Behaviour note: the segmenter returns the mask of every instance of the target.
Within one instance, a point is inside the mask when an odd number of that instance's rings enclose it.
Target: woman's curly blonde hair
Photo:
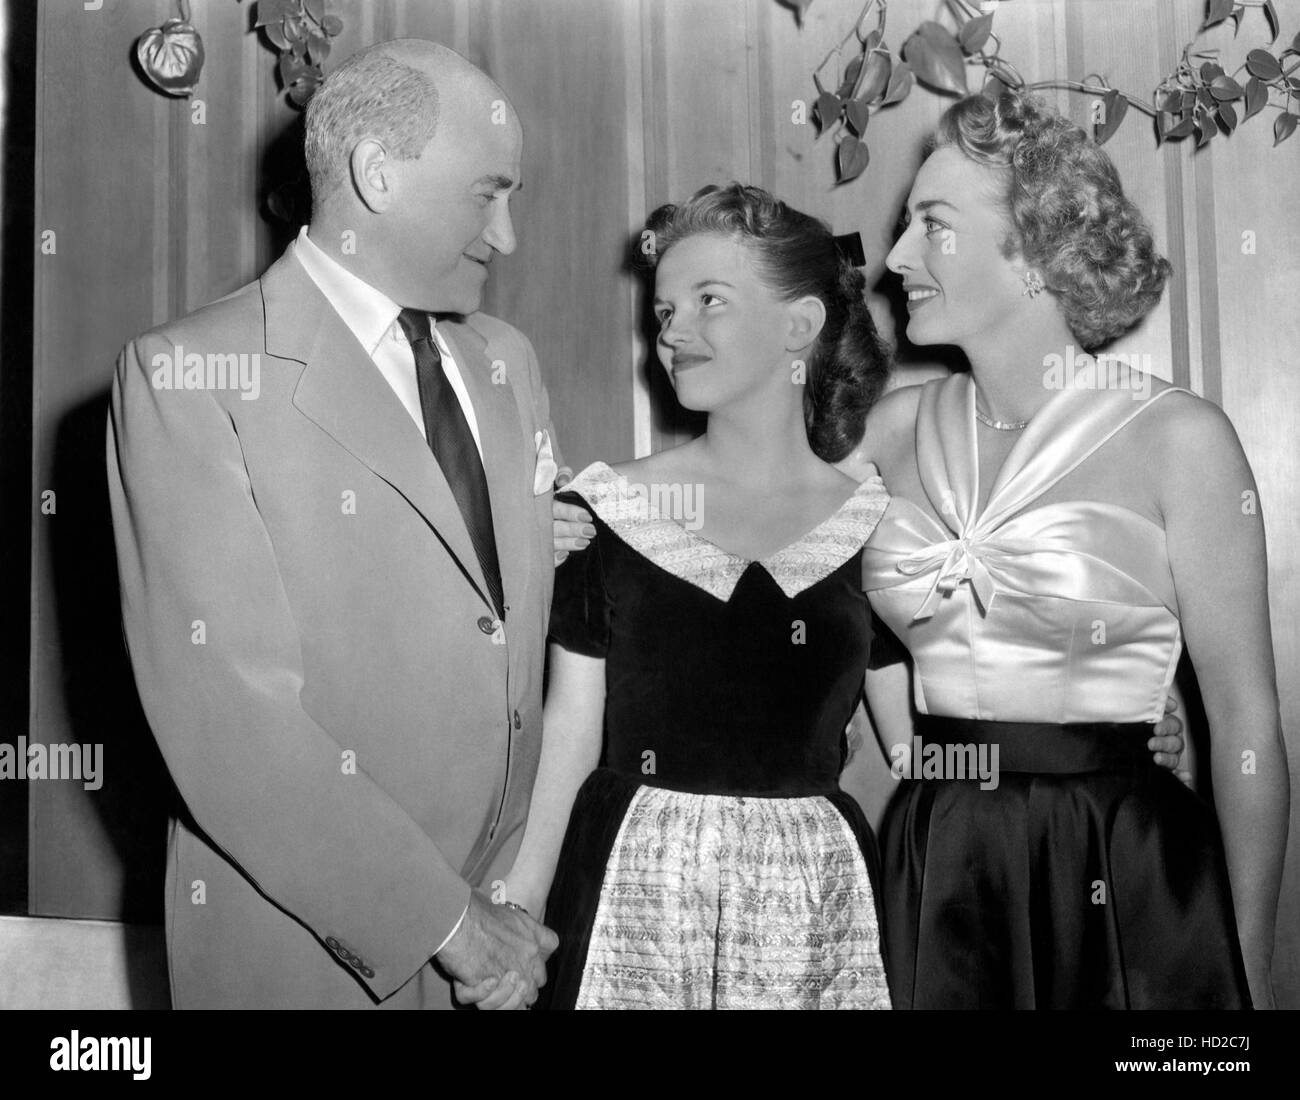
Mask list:
[[[963,98],[944,112],[925,152],[951,145],[974,162],[1005,171],[1007,179],[1003,205],[1012,229],[1003,245],[1004,256],[1018,255],[1041,271],[1047,288],[1053,293],[1076,339],[1089,351],[1111,340],[1133,326],[1157,304],[1172,268],[1154,247],[1151,230],[1138,208],[1125,196],[1115,166],[1084,130],[1044,105],[1037,97],[1008,89],[993,97],[982,93]]]

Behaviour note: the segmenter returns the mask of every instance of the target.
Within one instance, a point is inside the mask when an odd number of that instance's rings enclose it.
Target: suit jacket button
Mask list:
[[[332,937],[327,937],[325,941],[328,948],[337,952],[340,946],[338,941]]]
[[[367,966],[361,966],[360,972],[365,978],[370,979],[375,976],[375,972]]]
[[[491,617],[484,616],[477,619],[477,625],[481,632],[487,635],[492,635],[495,630],[495,622]]]
[[[516,731],[522,728],[522,723],[520,715],[517,709],[513,712],[513,724]]]

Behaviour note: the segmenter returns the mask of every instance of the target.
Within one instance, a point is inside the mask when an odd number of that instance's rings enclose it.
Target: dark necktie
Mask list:
[[[488,489],[483,465],[462,406],[443,369],[440,352],[433,338],[428,314],[405,308],[397,318],[414,352],[420,400],[427,440],[447,480],[461,512],[487,583],[490,596],[498,618],[504,618],[503,592]]]

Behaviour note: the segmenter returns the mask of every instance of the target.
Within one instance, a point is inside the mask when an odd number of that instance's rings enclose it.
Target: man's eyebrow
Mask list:
[[[481,185],[487,185],[498,191],[507,191],[515,188],[516,184],[514,180],[508,176],[496,174],[490,174],[479,178],[476,182],[476,186]],[[518,190],[522,190],[524,184],[518,183]]]
[[[734,285],[729,283],[724,280],[714,278],[710,278],[696,282],[691,288],[692,291],[697,291],[711,285],[728,287],[730,289],[735,289]],[[654,299],[654,304],[666,303],[666,300],[656,296]]]

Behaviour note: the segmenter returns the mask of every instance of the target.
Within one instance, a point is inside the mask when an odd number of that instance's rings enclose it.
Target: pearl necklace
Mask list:
[[[1012,422],[1004,422],[993,419],[982,412],[977,405],[975,412],[977,420],[989,427],[1002,431],[1014,431],[1023,430],[1029,423],[1029,419]]]

